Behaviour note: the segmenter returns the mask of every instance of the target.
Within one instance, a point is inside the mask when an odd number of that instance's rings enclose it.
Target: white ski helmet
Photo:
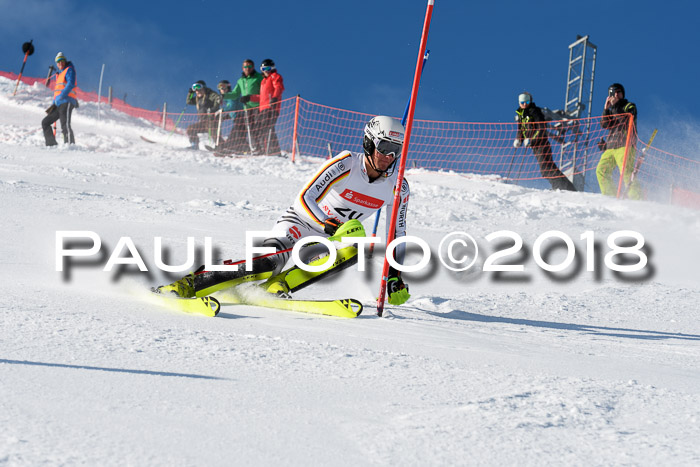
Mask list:
[[[405,130],[402,124],[390,117],[386,116],[375,116],[365,126],[364,130],[363,147],[367,160],[372,167],[380,173],[384,172],[389,175],[393,172],[396,162],[401,155],[402,146],[403,146]],[[377,170],[372,157],[374,153],[375,148],[381,153],[387,155],[392,155],[396,158],[386,171]]]
[[[518,95],[518,103],[529,102],[531,103],[532,101],[532,95],[528,92],[524,92]]]
[[[366,155],[372,156],[376,147],[382,154],[389,155],[393,154],[397,158],[401,155],[401,151],[404,139],[405,128],[399,122],[388,116],[376,116],[365,125],[363,145]]]

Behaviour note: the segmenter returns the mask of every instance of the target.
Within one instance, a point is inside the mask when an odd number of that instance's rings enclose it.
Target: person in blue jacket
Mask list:
[[[64,142],[67,144],[75,144],[74,134],[72,129],[71,120],[72,110],[78,107],[77,95],[75,90],[77,82],[75,69],[73,63],[68,61],[62,52],[59,52],[55,59],[58,69],[54,91],[53,103],[46,111],[48,115],[42,120],[42,126],[46,144],[48,146],[56,146],[57,142],[51,126],[60,119]]]

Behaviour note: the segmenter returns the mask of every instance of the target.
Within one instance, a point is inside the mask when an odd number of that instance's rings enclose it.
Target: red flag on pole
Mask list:
[[[391,217],[390,229],[387,233],[387,246],[394,240],[399,203],[406,165],[411,132],[415,109],[416,101],[422,70],[422,66],[434,3],[434,0],[428,0],[428,2],[417,61],[414,77],[407,119],[406,122],[404,142],[399,167]],[[386,284],[388,279],[389,263],[385,256],[383,267],[378,300],[377,301],[377,314],[382,317],[386,293]]]

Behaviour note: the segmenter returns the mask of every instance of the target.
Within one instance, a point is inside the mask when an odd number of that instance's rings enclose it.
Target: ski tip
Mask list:
[[[353,299],[343,299],[338,301],[348,310],[350,316],[347,317],[356,317],[361,314],[363,310],[363,306],[361,302],[357,300]]]
[[[206,298],[206,303],[208,304],[213,313],[213,317],[217,316],[219,313],[221,308],[221,304],[220,303],[216,298],[207,296],[209,297],[204,297],[205,300]]]
[[[202,297],[193,297],[189,298],[179,297],[174,294],[168,293],[164,294],[156,288],[151,288],[151,297],[155,302],[175,310],[187,313],[199,314],[210,317],[214,317],[219,314],[221,307],[220,302],[215,298],[210,296]]]

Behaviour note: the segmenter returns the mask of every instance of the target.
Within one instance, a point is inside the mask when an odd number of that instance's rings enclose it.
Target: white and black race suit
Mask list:
[[[313,235],[328,237],[324,230],[324,222],[331,217],[343,222],[354,219],[364,222],[385,205],[393,206],[395,187],[397,180],[397,172],[388,177],[382,176],[370,182],[365,165],[365,155],[360,153],[354,154],[348,151],[343,151],[324,165],[301,190],[293,204],[278,220],[274,228],[275,232],[284,233],[285,238],[278,238],[277,249],[288,249],[302,238]],[[406,219],[409,190],[408,182],[404,179],[402,185],[394,237],[406,236]],[[396,254],[397,260],[401,261],[403,256],[403,248],[397,248]],[[387,215],[386,230],[390,227],[390,215]],[[265,243],[270,245],[275,244],[269,239]]]

